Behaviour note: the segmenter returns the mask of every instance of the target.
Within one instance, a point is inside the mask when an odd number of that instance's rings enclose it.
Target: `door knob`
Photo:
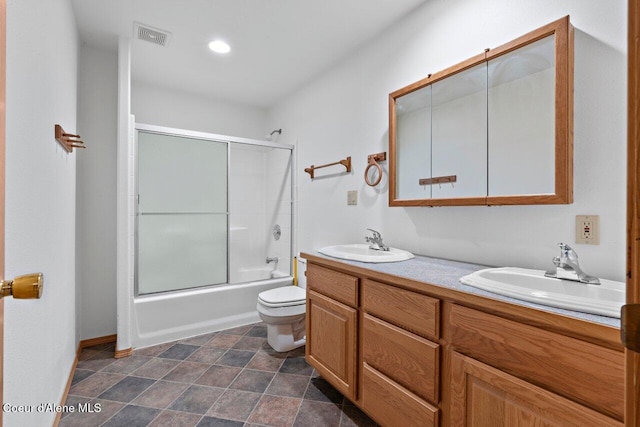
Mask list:
[[[14,280],[5,280],[0,282],[0,298],[8,296],[12,296],[17,299],[38,299],[41,297],[43,290],[43,273],[35,273],[16,277]]]

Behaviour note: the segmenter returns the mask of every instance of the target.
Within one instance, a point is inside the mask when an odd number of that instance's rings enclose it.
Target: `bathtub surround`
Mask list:
[[[136,257],[128,260],[136,265],[136,295],[128,293],[132,307],[130,321],[118,325],[118,331],[130,332],[132,346],[136,348],[258,321],[255,303],[259,293],[280,286],[291,285],[292,197],[292,146],[229,136],[140,124],[136,124],[136,148],[130,164],[136,172],[137,184],[127,200],[135,200],[136,220],[135,244]],[[273,223],[282,224],[276,236],[271,232]],[[278,261],[266,263],[268,257]]]

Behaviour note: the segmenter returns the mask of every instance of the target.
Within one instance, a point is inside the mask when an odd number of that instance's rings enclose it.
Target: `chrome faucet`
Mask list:
[[[389,247],[384,244],[381,236],[379,232],[375,230],[369,228],[367,229],[373,233],[373,236],[366,236],[365,239],[366,242],[370,243],[369,249],[387,251],[389,251]]]
[[[266,262],[267,264],[272,263],[276,263],[276,265],[279,261],[279,258],[277,257],[266,257]]]
[[[555,271],[552,270],[545,272],[545,276],[548,277],[576,281],[589,284],[599,285],[600,281],[597,277],[591,276],[583,272],[579,266],[578,257],[577,253],[568,245],[563,243],[559,243],[560,251],[560,257],[553,257],[553,262],[556,267]]]

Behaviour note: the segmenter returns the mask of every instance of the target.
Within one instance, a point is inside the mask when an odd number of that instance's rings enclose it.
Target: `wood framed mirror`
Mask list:
[[[573,29],[567,16],[526,34],[495,49],[491,49],[389,94],[390,206],[435,206],[560,204],[573,203]]]

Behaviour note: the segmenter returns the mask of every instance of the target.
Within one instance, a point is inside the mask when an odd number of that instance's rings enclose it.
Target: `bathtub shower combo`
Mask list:
[[[136,124],[137,170],[135,292],[132,314],[132,347],[142,347],[259,321],[256,302],[261,292],[292,284],[293,160],[293,145]]]

